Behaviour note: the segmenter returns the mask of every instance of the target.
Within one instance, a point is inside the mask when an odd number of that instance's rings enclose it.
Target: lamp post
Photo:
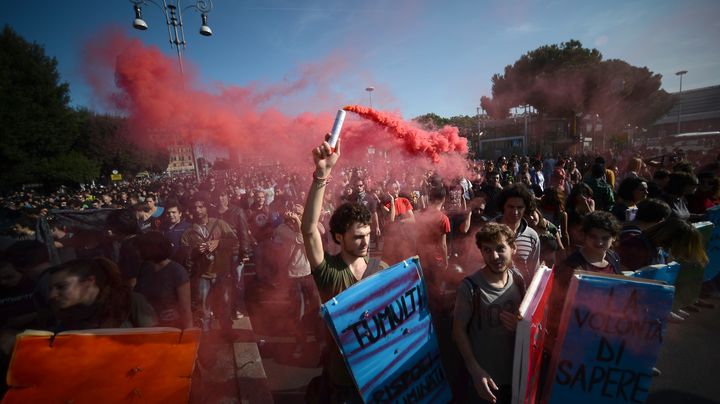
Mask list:
[[[527,156],[528,154],[529,145],[528,144],[529,140],[528,135],[528,108],[530,107],[527,103],[524,107],[524,129],[523,150],[523,156]]]
[[[369,87],[366,87],[365,91],[367,91],[369,95],[369,108],[373,109],[372,108],[372,92],[376,89],[372,86],[367,86]]]
[[[682,83],[683,75],[687,74],[689,72],[686,70],[682,70],[675,73],[678,76],[680,76],[680,83],[678,100],[679,106],[677,122],[677,134],[681,134],[681,124],[682,102]]]
[[[181,8],[181,0],[162,0],[162,3],[152,0],[129,0],[133,5],[135,16],[133,23],[134,28],[142,31],[147,30],[149,26],[142,17],[142,6],[146,5],[150,3],[160,8],[165,18],[170,46],[176,50],[181,75],[184,75],[182,56],[182,50],[187,48],[187,42],[184,34],[182,13],[186,10],[193,9],[201,15],[201,26],[198,32],[204,36],[212,36],[212,30],[207,24],[207,15],[212,10],[213,6],[212,0],[196,0],[194,4]],[[200,174],[195,151],[194,143],[191,141],[190,146],[195,174],[198,184],[200,181]]]
[[[477,143],[474,150],[475,158],[479,157],[482,151],[481,142],[481,138],[484,133],[486,126],[487,115],[485,110],[480,106],[476,106],[477,126],[478,133],[477,138]]]

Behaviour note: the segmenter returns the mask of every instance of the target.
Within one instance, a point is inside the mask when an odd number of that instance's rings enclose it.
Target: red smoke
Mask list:
[[[468,150],[466,139],[460,137],[457,127],[446,126],[435,132],[428,132],[410,124],[390,114],[377,111],[366,107],[355,105],[343,107],[347,111],[353,112],[380,125],[396,138],[401,140],[405,150],[412,155],[424,155],[428,157],[435,163],[439,163],[441,159],[441,155],[445,153],[457,153],[466,154]]]
[[[310,151],[331,128],[337,105],[341,105],[341,98],[330,91],[332,80],[348,73],[343,62],[333,56],[316,64],[299,67],[294,80],[281,84],[252,84],[246,87],[217,85],[214,91],[206,90],[199,84],[193,66],[186,62],[184,75],[180,73],[176,59],[162,53],[157,47],[148,46],[117,31],[100,35],[86,46],[85,73],[99,102],[127,116],[127,131],[140,146],[165,147],[175,142],[195,141],[200,144],[210,144],[238,151],[239,156],[255,159],[265,159],[271,162],[279,161],[290,167],[307,167],[311,164]],[[408,163],[420,169],[431,168],[447,175],[458,175],[465,171],[466,140],[459,137],[457,128],[447,126],[436,132],[424,131],[398,117],[358,106],[347,108],[372,121],[347,119],[342,134],[343,146],[341,164],[348,166],[366,165],[372,161],[385,166],[392,172],[407,172]],[[294,97],[301,100],[306,110],[326,110],[322,113],[306,112],[291,116],[276,108]],[[368,149],[372,145],[376,150],[386,152],[392,163],[382,163],[369,158]]]

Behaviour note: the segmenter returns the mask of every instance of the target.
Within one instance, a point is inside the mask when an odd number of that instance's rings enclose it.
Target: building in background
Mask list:
[[[195,168],[192,150],[190,144],[175,144],[168,146],[169,156],[169,163],[166,171],[170,174],[195,173]]]
[[[636,144],[658,151],[671,151],[676,148],[689,152],[713,152],[717,153],[720,149],[720,85],[682,91],[678,98],[678,92],[674,94],[678,99],[672,109],[643,133],[636,133]]]

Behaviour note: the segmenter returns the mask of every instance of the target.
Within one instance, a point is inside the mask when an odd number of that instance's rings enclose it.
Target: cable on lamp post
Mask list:
[[[683,75],[687,74],[689,72],[686,70],[682,70],[675,73],[678,76],[680,76],[680,83],[678,99],[678,107],[677,130],[677,134],[681,134],[681,125],[682,103],[682,85]]]
[[[135,16],[133,23],[133,28],[144,31],[149,28],[148,24],[142,17],[142,6],[146,5],[150,3],[158,7],[163,13],[165,20],[168,33],[168,37],[171,48],[175,48],[177,55],[181,76],[184,76],[184,71],[182,57],[182,49],[187,49],[187,42],[185,38],[183,26],[183,11],[193,9],[201,15],[201,26],[198,32],[204,36],[212,36],[212,31],[207,22],[207,15],[212,10],[213,6],[212,0],[196,0],[194,4],[181,8],[181,0],[162,0],[162,3],[152,0],[129,0],[133,5]],[[190,141],[190,148],[197,182],[200,183],[200,174],[195,152],[194,142]]]
[[[369,87],[366,87],[365,91],[367,91],[369,95],[369,108],[373,109],[372,108],[372,92],[376,89],[372,86],[367,86]]]

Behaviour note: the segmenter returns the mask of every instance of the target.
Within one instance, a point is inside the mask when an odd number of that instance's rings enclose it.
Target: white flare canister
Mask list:
[[[344,121],[346,114],[346,110],[340,109],[337,113],[330,136],[328,143],[333,149],[335,149]]]

